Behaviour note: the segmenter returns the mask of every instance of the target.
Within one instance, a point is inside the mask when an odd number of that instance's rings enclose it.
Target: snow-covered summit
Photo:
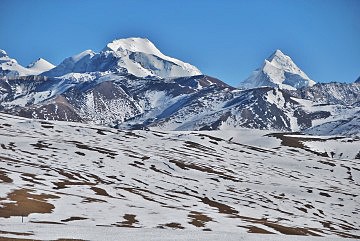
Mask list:
[[[46,60],[42,58],[38,58],[38,59],[27,66],[26,68],[33,71],[34,73],[39,74],[43,72],[47,71],[55,67],[56,66],[52,64]]]
[[[286,55],[280,50],[276,50],[267,60],[268,61],[275,67],[290,73],[299,75],[300,76],[305,79],[309,79],[309,78],[293,61],[290,57]]]
[[[316,83],[308,77],[293,61],[290,57],[286,55],[280,50],[277,50],[265,60],[261,68],[257,69],[246,79],[240,83],[240,86],[246,88],[253,88],[261,86],[275,86],[286,89],[298,89],[303,87],[312,86]]]
[[[128,38],[124,39],[117,39],[107,44],[105,48],[101,52],[97,53],[90,50],[85,51],[79,54],[64,60],[59,66],[48,72],[44,73],[44,75],[53,76],[59,76],[71,73],[100,72],[110,71],[118,73],[128,73],[139,77],[152,76],[163,78],[169,78],[189,76],[200,75],[202,74],[196,67],[174,58],[169,57],[160,52],[150,40],[142,38]]]
[[[152,42],[145,38],[127,38],[125,39],[116,39],[111,42],[107,44],[103,51],[116,51],[127,50],[133,52],[141,52],[160,56],[162,54],[161,53],[155,46]]]

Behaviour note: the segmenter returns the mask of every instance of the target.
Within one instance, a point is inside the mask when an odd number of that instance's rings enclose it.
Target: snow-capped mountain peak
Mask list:
[[[127,50],[131,52],[142,52],[147,54],[151,54],[159,56],[163,54],[155,47],[155,46],[152,42],[145,38],[127,38],[125,39],[116,39],[111,42],[107,44],[103,51],[120,51]]]
[[[297,74],[305,79],[309,79],[309,78],[293,61],[290,57],[286,55],[280,50],[276,50],[267,60],[274,66],[280,69],[290,73]]]
[[[52,64],[46,60],[42,58],[38,58],[38,59],[27,66],[26,68],[35,72],[38,74],[42,73],[43,72],[47,71],[55,67],[56,66]]]
[[[101,72],[105,72],[109,71],[122,74],[131,74],[140,77],[153,76],[163,78],[169,78],[191,76],[202,74],[196,67],[174,58],[169,57],[160,52],[150,40],[142,38],[127,38],[125,39],[117,39],[107,44],[105,48],[99,53],[95,53],[91,50],[87,50],[77,55],[66,59],[58,66],[52,70],[43,74],[49,76],[61,76],[70,73]]]
[[[303,87],[312,86],[316,83],[308,77],[294,62],[291,58],[282,52],[281,50],[277,49],[277,50],[266,59],[265,59],[263,64],[260,68],[255,70],[249,77],[240,83],[240,87],[245,88],[254,88],[262,86],[266,86],[277,87],[284,89],[298,89]]]
[[[264,60],[262,67],[254,71],[251,76],[242,82],[240,83],[240,87],[251,88],[262,86],[275,86],[286,89],[296,89],[309,86],[312,86],[316,83],[308,77],[293,61],[290,57],[286,55],[280,50],[276,50],[273,54],[271,54],[268,58]]]
[[[164,55],[151,41],[146,38],[128,38],[124,39],[117,39],[107,44],[103,51],[111,51],[123,53],[123,55],[129,55],[132,53],[134,53],[131,58],[147,69],[150,68],[150,75],[159,75],[159,77],[177,77],[186,76],[201,75],[202,73],[196,67],[192,65],[171,57]],[[155,56],[172,64],[177,64],[180,68],[174,67],[178,69],[170,72],[173,72],[168,76],[161,74],[151,74],[155,69],[159,69],[159,67],[166,67],[161,63],[157,63],[156,59],[150,56]],[[138,71],[131,73],[138,76],[144,75]],[[148,71],[141,71],[144,72],[148,74]],[[126,65],[124,67],[129,70]]]

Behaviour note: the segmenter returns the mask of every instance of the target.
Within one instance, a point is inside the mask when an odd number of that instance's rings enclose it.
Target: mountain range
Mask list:
[[[57,67],[40,58],[25,68],[3,50],[0,55],[0,240],[118,240],[120,235],[123,240],[225,240],[327,240],[360,239],[359,199],[360,167],[360,82],[348,83],[316,83],[299,68],[289,56],[278,49],[247,78],[234,87],[216,78],[204,74],[194,66],[163,54],[148,39],[131,38],[115,40],[109,43],[99,52],[88,50],[65,59]]]
[[[246,79],[240,82],[238,88],[233,87],[218,79],[202,74],[200,70],[192,65],[163,54],[148,39],[134,38],[113,40],[97,53],[89,49],[66,59],[56,66],[41,58],[24,68],[2,50],[0,54],[0,95],[0,112],[26,117],[52,120],[73,121],[91,123],[127,129],[182,130],[222,130],[242,127],[280,131],[301,131],[313,134],[359,135],[360,131],[360,85],[359,80],[351,84],[339,83],[316,83],[311,79],[296,65],[292,59],[278,49],[257,69]]]

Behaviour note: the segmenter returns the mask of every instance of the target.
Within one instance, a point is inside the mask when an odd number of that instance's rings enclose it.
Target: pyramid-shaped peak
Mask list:
[[[277,86],[281,88],[293,89],[297,89],[306,86],[311,86],[316,83],[308,77],[293,61],[290,57],[283,53],[281,50],[278,49],[274,52],[266,59],[261,67],[253,72],[252,75],[240,83],[240,86],[247,88],[252,88],[262,86]]]
[[[266,63],[270,64],[275,67],[291,73],[298,74],[304,77],[304,78],[308,78],[305,73],[304,74],[301,70],[288,55],[285,54],[280,50],[279,49],[277,50],[265,60],[265,62],[264,66],[266,66]]]
[[[276,49],[278,50],[275,50],[271,56],[285,56],[285,55],[280,49]]]
[[[53,64],[42,58],[38,58],[37,60],[29,64],[26,68],[31,69],[38,71],[42,71],[42,72],[46,71],[55,67]]]
[[[266,60],[268,60],[270,62],[282,60],[283,61],[292,61],[290,57],[283,53],[281,50],[278,49],[272,53]]]

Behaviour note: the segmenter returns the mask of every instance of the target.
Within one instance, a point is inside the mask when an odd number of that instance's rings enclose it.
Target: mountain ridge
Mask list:
[[[39,75],[25,77],[13,76],[0,79],[0,111],[6,113],[32,118],[81,122],[109,126],[124,129],[146,129],[188,131],[193,130],[221,130],[241,128],[262,129],[277,131],[298,131],[315,130],[313,132],[330,133],[332,129],[324,130],[324,126],[333,126],[337,123],[347,123],[339,134],[356,136],[359,130],[355,131],[349,129],[357,119],[351,118],[359,112],[360,104],[360,83],[346,84],[335,83],[323,84],[315,84],[290,58],[278,49],[264,61],[262,68],[255,71],[255,76],[248,78],[248,83],[255,85],[246,89],[237,89],[220,80],[203,74],[195,67],[162,54],[148,39],[137,38],[115,39],[98,53],[91,50],[87,50],[67,58],[59,65]],[[4,50],[1,54],[6,61],[11,61]],[[317,125],[321,130],[316,129]]]

